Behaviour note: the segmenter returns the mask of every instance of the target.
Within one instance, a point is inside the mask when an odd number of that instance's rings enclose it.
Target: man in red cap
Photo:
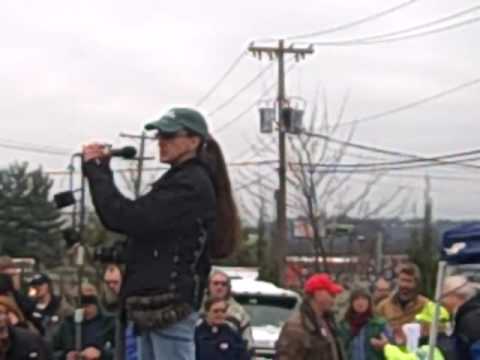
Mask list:
[[[342,292],[342,287],[336,283],[326,274],[314,274],[306,282],[304,288],[305,297],[300,309],[293,314],[283,327],[278,341],[276,345],[277,349],[277,360],[345,360],[341,346],[336,335],[336,327],[331,312],[335,299],[336,295]]]

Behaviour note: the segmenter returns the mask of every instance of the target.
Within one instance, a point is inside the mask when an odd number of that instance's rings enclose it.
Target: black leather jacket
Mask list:
[[[480,294],[478,294],[461,306],[458,310],[455,317],[455,326],[453,334],[456,340],[456,351],[457,359],[466,360],[473,359],[470,353],[471,348],[475,343],[480,342]]]
[[[16,327],[9,327],[9,337],[10,345],[5,357],[7,360],[18,360],[31,359],[46,360],[50,358],[48,352],[46,345],[43,340],[39,335],[33,333],[28,330]]]
[[[208,168],[200,159],[194,158],[172,168],[153,184],[151,191],[136,200],[130,200],[123,196],[113,182],[113,176],[106,159],[98,164],[92,161],[84,164],[84,172],[88,179],[93,202],[100,219],[105,227],[113,231],[127,235],[130,239],[127,247],[126,276],[122,291],[124,297],[135,295],[152,295],[176,292],[180,299],[198,309],[210,269],[210,261],[208,253],[208,240],[214,236],[215,220],[215,191],[212,177]]]

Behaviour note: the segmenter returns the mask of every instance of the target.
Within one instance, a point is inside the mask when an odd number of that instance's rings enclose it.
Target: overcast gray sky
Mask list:
[[[193,1],[51,1],[3,0],[0,5],[0,84],[1,144],[34,144],[75,151],[85,142],[97,140],[118,144],[126,143],[117,136],[121,132],[139,132],[146,121],[153,119],[172,104],[195,104],[253,39],[301,34],[348,22],[399,4],[400,0],[326,1],[225,1],[215,0]],[[465,27],[426,37],[392,43],[363,46],[333,47],[317,47],[315,53],[288,74],[287,91],[290,96],[301,96],[311,101],[316,87],[321,86],[327,91],[329,108],[334,113],[346,91],[350,90],[351,96],[345,119],[350,120],[394,108],[480,77],[478,41],[480,22]],[[427,155],[443,154],[479,147],[478,99],[480,85],[412,109],[359,125],[355,138],[357,142]],[[419,0],[411,5],[382,18],[351,29],[308,40],[325,41],[348,39],[388,32],[416,25],[480,4],[478,0]],[[433,180],[436,217],[477,218],[480,210],[479,172],[454,168],[428,171],[433,175],[456,175],[469,178],[474,181]],[[254,141],[258,133],[258,117],[255,110],[216,135],[230,160]],[[227,99],[269,62],[246,57],[232,74],[202,107],[206,114]],[[248,107],[274,79],[275,72],[268,72],[261,80],[230,105],[209,119],[212,129],[220,127]],[[68,156],[58,156],[1,149],[0,166],[5,166],[14,160],[41,164],[46,170],[63,170],[69,161]],[[422,179],[407,180],[392,176],[379,185],[381,192],[386,193],[400,184],[414,187],[412,198],[421,200]],[[156,144],[149,144],[149,153],[154,153]],[[411,170],[415,174],[425,174],[424,170]],[[58,183],[65,184],[65,178],[57,177]],[[464,18],[479,16],[480,10]],[[239,182],[233,169],[234,182]]]

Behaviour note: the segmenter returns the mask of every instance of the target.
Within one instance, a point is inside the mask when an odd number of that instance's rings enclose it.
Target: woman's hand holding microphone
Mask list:
[[[94,160],[94,161],[98,161],[102,159],[110,157],[110,154],[109,147],[103,144],[97,143],[90,143],[92,144],[84,145],[82,151],[83,156],[83,160],[84,162],[88,162]]]

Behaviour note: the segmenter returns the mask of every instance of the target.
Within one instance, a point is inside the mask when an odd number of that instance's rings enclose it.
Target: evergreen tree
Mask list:
[[[42,263],[48,266],[60,263],[63,244],[60,229],[63,223],[60,213],[49,199],[49,195],[53,182],[40,168],[32,171],[28,171],[28,163],[14,163],[7,168],[0,170],[0,253],[12,256],[25,256],[34,257]]]
[[[256,234],[252,234],[252,229],[247,228],[243,228],[241,238],[236,248],[234,253],[228,258],[216,261],[216,264],[222,266],[239,266],[250,267],[257,266],[257,241]]]

